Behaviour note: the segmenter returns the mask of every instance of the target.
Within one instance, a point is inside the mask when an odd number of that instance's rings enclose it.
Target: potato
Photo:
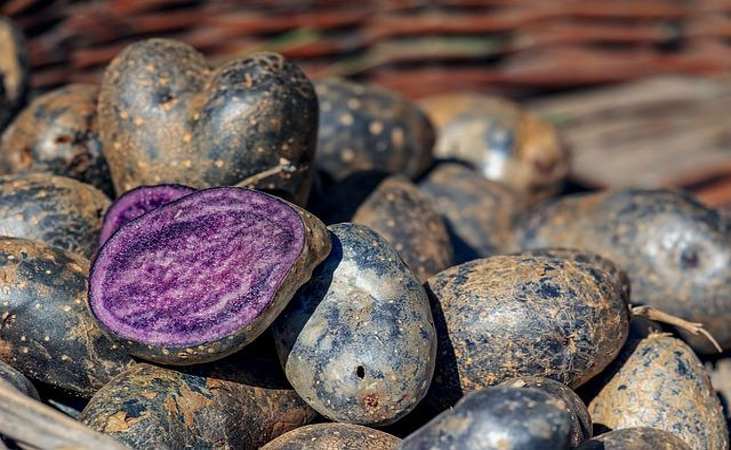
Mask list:
[[[615,262],[630,277],[633,303],[646,304],[691,321],[703,323],[724,349],[731,350],[731,226],[715,211],[704,207],[688,194],[664,190],[627,190],[566,197],[539,208],[525,218],[517,235],[517,243],[521,248],[564,247],[579,248],[597,253]],[[689,342],[700,352],[715,352],[710,343],[704,337],[691,337]]]
[[[39,396],[37,391],[33,384],[20,372],[6,363],[0,360],[0,382],[4,382],[9,384],[15,388],[15,389],[32,398],[39,399]]]
[[[455,407],[444,412],[403,440],[400,450],[513,450],[525,449],[538,450],[556,450],[568,448],[571,419],[564,401],[539,389],[498,386],[487,388],[467,394]]]
[[[544,198],[558,191],[570,168],[570,154],[560,141],[557,131],[551,124],[528,112],[509,100],[472,93],[437,95],[420,102],[437,129],[437,141],[435,145],[435,155],[440,158],[455,159],[468,162],[489,179],[503,182],[532,200]]]
[[[431,124],[419,107],[397,94],[380,88],[336,79],[328,79],[315,82],[320,108],[319,128],[316,159],[317,167],[338,181],[358,171],[376,170],[391,174],[402,174],[412,179],[424,172],[432,163],[432,147],[434,143],[434,134]]]
[[[41,241],[57,248],[89,258],[93,255],[97,247],[98,236],[102,225],[102,217],[110,202],[104,194],[93,187],[69,178],[44,174],[28,174],[0,176],[0,235]]]
[[[509,188],[499,183],[485,179],[477,171],[456,163],[443,162],[437,165],[419,184],[419,189],[434,201],[437,211],[444,215],[454,250],[456,264],[509,251],[513,247],[512,239],[513,223],[517,214],[522,209],[524,202],[523,198]]]
[[[3,130],[25,98],[29,79],[28,54],[23,36],[10,20],[4,17],[0,17],[0,131]]]
[[[683,439],[693,450],[726,450],[730,444],[724,416],[708,375],[702,364],[693,352],[683,341],[666,334],[646,331],[633,325],[630,336],[617,359],[594,383],[601,387],[588,406],[594,423],[614,430],[636,427],[649,427],[668,431]]]
[[[113,198],[114,192],[106,160],[103,155],[97,122],[97,110],[98,86],[86,84],[71,84],[38,97],[16,117],[4,133],[0,145],[0,168],[6,173],[47,172],[76,179],[94,186]]]
[[[726,416],[727,425],[730,431],[731,429],[731,358],[725,357],[714,362],[710,375],[712,384],[720,399]],[[708,362],[707,367],[711,365]]]
[[[430,199],[423,194],[403,176],[394,176],[383,181],[358,209],[353,218],[353,223],[368,226],[382,236],[394,247],[407,265],[420,281],[425,281],[431,276],[452,265],[453,253],[445,223],[434,207]]]
[[[653,428],[639,427],[611,431],[600,435],[584,443],[578,450],[691,450],[691,448],[683,441],[671,433]]]
[[[324,423],[305,426],[289,432],[277,438],[264,446],[261,450],[397,450],[401,439],[384,432],[357,425],[338,423]]]
[[[198,188],[235,184],[245,180],[247,186],[275,191],[300,204],[304,204],[310,188],[312,166],[317,139],[318,105],[313,86],[300,69],[275,53],[255,53],[246,58],[233,60],[215,69],[210,69],[202,55],[186,44],[166,39],[150,39],[131,44],[111,62],[104,75],[99,102],[99,121],[104,149],[116,190],[120,194],[137,186],[167,183],[176,183]]]
[[[33,380],[77,397],[87,398],[108,381],[133,363],[130,357],[102,334],[87,310],[86,300],[88,261],[38,242],[0,236],[0,277],[3,281],[0,291],[0,359],[11,365]]]
[[[395,250],[379,235],[367,227],[353,224],[337,224],[329,227],[333,248],[329,257],[317,269],[310,280],[297,294],[273,326],[273,334],[278,353],[288,379],[299,395],[323,416],[336,421],[376,426],[393,423],[411,411],[427,392],[434,369],[436,340],[433,321],[424,289],[402,261]]]
[[[584,383],[604,369],[617,355],[627,336],[629,316],[626,293],[616,273],[607,271],[604,265],[593,262],[594,255],[543,255],[522,254],[490,257],[458,265],[436,275],[427,282],[439,343],[435,376],[427,400],[430,408],[439,411],[454,404],[463,394],[496,384],[513,377],[536,376],[550,378],[574,388]]]
[[[541,390],[563,401],[570,416],[571,420],[571,426],[569,432],[569,446],[572,448],[578,447],[582,442],[592,437],[592,424],[590,416],[586,406],[579,396],[567,386],[551,379],[539,377],[518,377],[507,380],[499,385],[514,388],[529,388]]]
[[[169,204],[160,207],[122,226],[102,247],[93,264],[90,276],[89,305],[92,313],[106,333],[133,355],[146,360],[167,364],[186,365],[214,361],[238,351],[264,332],[284,308],[301,285],[308,281],[314,269],[330,253],[331,243],[325,226],[313,215],[276,197],[257,191],[233,187],[222,187],[197,191]]]
[[[96,393],[82,413],[81,421],[93,429],[111,436],[133,449],[176,449],[185,448],[228,449],[256,449],[279,435],[310,422],[316,415],[287,384],[275,359],[245,349],[242,353],[211,365],[196,366],[181,372],[142,363],[119,375]]]

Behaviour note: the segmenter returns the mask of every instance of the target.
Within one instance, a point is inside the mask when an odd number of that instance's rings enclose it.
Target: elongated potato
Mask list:
[[[357,425],[338,423],[324,423],[302,427],[284,434],[264,446],[261,450],[396,450],[401,441],[396,437],[381,431]]]
[[[58,389],[73,396],[88,398],[115,375],[121,372],[134,362],[128,355],[104,336],[89,313],[86,304],[88,261],[38,242],[0,236],[0,277],[3,281],[0,291],[0,359],[10,364],[32,380]]]
[[[726,450],[729,446],[729,438],[724,416],[708,375],[701,362],[684,342],[667,334],[646,331],[633,325],[630,337],[616,361],[594,382],[601,388],[588,406],[593,422],[614,430],[636,427],[651,427],[671,432],[683,440],[694,450]]]

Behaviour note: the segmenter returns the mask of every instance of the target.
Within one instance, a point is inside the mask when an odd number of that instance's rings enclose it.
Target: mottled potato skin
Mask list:
[[[280,435],[310,422],[316,415],[286,383],[275,358],[255,356],[245,350],[242,354],[214,365],[197,366],[182,372],[142,363],[119,375],[96,393],[82,413],[80,420],[94,430],[110,435],[133,449],[177,449],[184,448],[207,449],[256,449]]]
[[[707,372],[698,358],[684,342],[669,335],[660,333],[645,333],[633,326],[629,339],[615,362],[595,381],[601,388],[589,405],[589,410],[594,423],[614,430],[635,427],[648,427],[669,431],[681,438],[694,450],[728,450],[729,439],[724,416]]]
[[[407,265],[421,281],[452,265],[453,253],[448,233],[443,219],[435,209],[431,200],[422,193],[405,177],[397,176],[385,180],[379,186],[358,209],[353,218],[353,222],[367,226],[377,232],[393,246]]]
[[[69,178],[44,174],[28,174],[0,176],[0,235],[38,240],[60,249],[90,258],[96,249],[103,215],[110,202],[104,194],[91,186]]]
[[[518,105],[505,99],[469,93],[436,96],[426,99],[421,103],[437,129],[437,139],[434,155],[441,158],[456,159],[468,162],[481,172],[486,178],[503,182],[533,200],[544,198],[556,192],[570,171],[570,154],[560,141],[557,131],[551,124],[524,110]]]
[[[544,205],[526,217],[517,234],[517,244],[522,248],[537,248],[557,246],[579,248],[597,253],[615,262],[630,277],[633,303],[647,304],[692,321],[703,323],[725,349],[731,349],[731,228],[718,212],[704,207],[688,194],[664,190],[648,190],[630,189],[623,191],[571,196]],[[690,341],[694,348],[703,352],[715,352],[709,342],[702,337],[693,337]]]
[[[28,57],[24,37],[8,18],[0,17],[0,132],[5,127],[24,100],[27,88],[29,75],[28,70]]]
[[[26,395],[39,400],[39,396],[37,391],[33,384],[20,372],[11,366],[1,360],[0,361],[0,382],[5,382],[10,384],[16,389]]]
[[[37,98],[17,116],[3,135],[0,150],[0,169],[6,173],[46,172],[69,177],[92,185],[101,190],[110,197],[115,197],[106,160],[103,155],[96,114],[98,91],[98,86],[83,84],[71,84],[48,93]]]
[[[87,310],[86,301],[88,262],[81,258],[35,241],[2,237],[0,241],[0,277],[3,281],[0,297],[0,358],[33,380],[51,386],[74,396],[88,398],[100,387],[132,363],[131,358],[103,335]]]
[[[515,388],[499,386],[488,388],[468,394],[452,409],[447,410],[402,441],[401,450],[519,450],[525,449],[536,450],[557,450],[567,448],[571,419],[564,401],[541,390],[532,388]]]
[[[673,434],[665,431],[652,428],[640,427],[611,431],[598,436],[584,443],[578,450],[692,450],[687,444]]]
[[[289,432],[277,438],[263,447],[262,450],[396,450],[401,440],[395,436],[376,430],[361,426],[341,423],[323,423],[305,426]]]
[[[441,410],[452,405],[465,393],[496,384],[513,377],[538,376],[554,379],[573,388],[582,384],[605,368],[617,355],[627,336],[629,315],[625,293],[614,275],[587,261],[559,256],[527,254],[489,257],[455,266],[436,275],[427,282],[438,338],[437,370],[427,400],[432,409]]]
[[[354,172],[370,170],[376,170],[392,174],[402,174],[412,179],[424,172],[432,162],[432,149],[434,142],[434,133],[430,122],[418,106],[395,93],[379,88],[336,79],[328,79],[315,82],[316,90],[320,105],[320,124],[316,159],[317,167],[336,180],[341,180]]]
[[[328,258],[317,269],[308,283],[302,287],[272,327],[277,350],[288,379],[300,396],[321,414],[333,420],[364,425],[386,425],[394,422],[411,411],[426,393],[433,374],[436,345],[434,326],[427,298],[422,286],[401,260],[395,250],[375,232],[364,226],[352,224],[337,224],[329,227],[333,248]]]
[[[592,437],[592,424],[590,416],[586,406],[579,396],[567,386],[551,379],[539,377],[519,377],[510,379],[502,383],[501,386],[516,388],[534,388],[543,391],[556,397],[563,401],[571,419],[571,425],[569,433],[569,444],[571,448],[577,447],[583,442]]]
[[[512,250],[512,235],[514,219],[524,204],[522,197],[503,184],[486,179],[476,171],[460,164],[444,162],[437,165],[419,184],[419,189],[432,199],[437,209],[445,218],[455,254],[455,263],[461,263],[476,259]]]
[[[231,61],[214,70],[209,68],[202,55],[186,44],[166,39],[150,39],[130,45],[113,60],[104,75],[99,102],[99,120],[104,148],[116,190],[120,193],[141,185],[176,183],[198,188],[236,184],[248,178],[247,186],[283,192],[300,205],[304,203],[310,187],[312,163],[316,146],[318,113],[317,99],[313,86],[298,67],[274,53],[257,53],[245,58]]]

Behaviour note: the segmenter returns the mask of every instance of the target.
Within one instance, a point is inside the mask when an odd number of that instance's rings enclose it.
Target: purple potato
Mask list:
[[[57,175],[66,176],[95,186],[113,199],[114,191],[106,160],[102,152],[102,146],[97,123],[97,102],[99,89],[96,85],[80,84],[71,84],[40,96],[21,112],[4,132],[0,149],[0,168],[7,173],[48,172]]]
[[[396,450],[401,442],[399,438],[381,431],[357,425],[338,423],[322,423],[302,427],[282,435],[265,445],[261,450]]]
[[[329,226],[334,249],[309,282],[303,286],[273,326],[273,334],[278,353],[288,379],[300,396],[322,415],[335,421],[374,426],[391,424],[409,413],[426,394],[433,374],[436,340],[433,321],[424,289],[393,248],[379,235],[365,226],[347,223]]]
[[[165,184],[167,185],[141,186],[125,193],[111,204],[104,216],[102,228],[100,233],[99,242],[100,247],[122,226],[146,213],[196,191],[188,186]]]
[[[150,212],[120,228],[103,246],[94,262],[90,276],[89,304],[92,312],[104,330],[135,356],[155,362],[182,365],[212,361],[236,352],[261,334],[282,311],[299,287],[309,279],[313,270],[330,252],[330,240],[325,226],[313,215],[276,197],[257,191],[232,186],[198,191]]]
[[[310,187],[317,137],[318,105],[314,88],[300,68],[274,53],[256,53],[247,57],[233,60],[215,69],[210,68],[201,54],[187,44],[167,39],[148,39],[130,45],[111,62],[104,75],[99,102],[99,121],[104,149],[116,190],[119,194],[141,185],[176,183],[198,188],[233,185],[245,180],[246,186],[278,192],[300,205],[305,203]]]

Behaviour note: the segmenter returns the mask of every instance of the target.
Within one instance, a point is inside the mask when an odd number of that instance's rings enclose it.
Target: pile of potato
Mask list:
[[[100,85],[70,85],[23,103],[28,76],[22,37],[6,21],[0,22],[0,125],[7,123],[0,142],[0,339],[0,444],[25,448],[150,449],[527,449],[728,450],[728,421],[707,370],[729,366],[719,353],[731,351],[731,228],[725,217],[680,191],[634,189],[561,195],[571,159],[553,126],[507,100],[467,93],[434,97],[417,104],[379,88],[336,79],[311,82],[297,66],[274,53],[257,53],[213,68],[194,48],[172,40],[150,39],[126,47],[109,66]],[[728,387],[728,371],[715,373],[717,385]]]

